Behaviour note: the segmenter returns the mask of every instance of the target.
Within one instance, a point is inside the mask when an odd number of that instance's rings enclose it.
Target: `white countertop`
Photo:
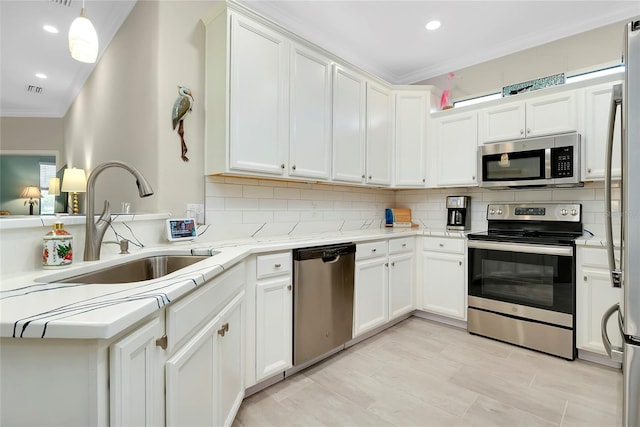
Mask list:
[[[0,293],[0,337],[41,338],[108,339],[186,294],[244,259],[250,254],[345,242],[361,242],[369,240],[416,235],[463,238],[466,233],[441,230],[409,229],[388,229],[324,233],[301,237],[282,236],[259,240],[251,238],[236,241],[170,244],[142,249],[131,255],[114,255],[99,261],[79,261],[61,271],[41,270],[2,279]],[[142,282],[117,284],[50,283],[57,280],[82,274],[151,255],[176,254],[191,254],[191,249],[212,249],[221,253],[161,278]]]

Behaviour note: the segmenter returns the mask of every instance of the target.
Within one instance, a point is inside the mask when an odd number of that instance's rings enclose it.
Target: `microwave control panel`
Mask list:
[[[559,147],[551,149],[551,168],[552,178],[562,178],[574,176],[573,163],[574,165],[574,155],[572,146],[566,146],[564,147]]]

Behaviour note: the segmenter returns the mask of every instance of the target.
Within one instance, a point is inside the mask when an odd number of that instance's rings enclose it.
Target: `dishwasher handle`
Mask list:
[[[338,254],[336,255],[325,257],[322,258],[323,262],[327,264],[331,264],[335,263],[339,261],[341,257],[342,256]]]
[[[294,249],[293,256],[294,261],[301,261],[321,258],[325,263],[330,262],[332,263],[337,261],[342,255],[347,255],[351,253],[355,253],[355,244],[351,243],[339,244],[306,248]]]

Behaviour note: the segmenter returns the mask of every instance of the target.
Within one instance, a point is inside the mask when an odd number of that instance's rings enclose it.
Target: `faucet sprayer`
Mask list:
[[[125,169],[135,177],[140,197],[147,197],[153,195],[153,190],[151,186],[141,173],[134,167],[119,161],[111,161],[98,165],[90,174],[87,181],[87,190],[86,195],[87,199],[86,226],[84,257],[85,261],[99,260],[101,245],[106,230],[111,222],[111,214],[109,202],[105,199],[103,212],[94,224],[95,200],[95,182],[99,174],[106,169],[113,167],[119,167]]]

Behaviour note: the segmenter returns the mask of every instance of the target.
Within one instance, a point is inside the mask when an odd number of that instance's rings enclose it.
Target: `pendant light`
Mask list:
[[[69,31],[69,47],[72,58],[78,61],[86,63],[95,63],[98,55],[98,40],[96,31],[92,23],[85,15],[84,0],[83,1],[83,6],[80,13],[80,16],[75,19],[71,25]]]

